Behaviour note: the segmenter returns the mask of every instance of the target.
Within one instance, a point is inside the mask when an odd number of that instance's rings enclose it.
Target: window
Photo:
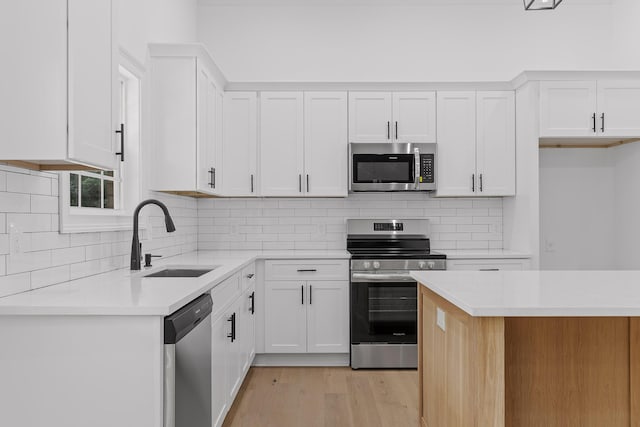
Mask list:
[[[119,122],[124,125],[125,133],[124,147],[125,151],[125,162],[119,162],[118,169],[111,171],[84,171],[60,173],[60,233],[119,230],[131,228],[131,212],[139,200],[140,190],[140,124],[141,102],[141,77],[144,71],[129,55],[123,54],[119,71],[119,85],[117,111]]]

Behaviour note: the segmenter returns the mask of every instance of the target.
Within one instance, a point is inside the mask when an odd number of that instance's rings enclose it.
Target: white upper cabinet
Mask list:
[[[320,197],[347,197],[347,153],[348,149],[347,96],[346,92],[305,92],[304,97],[304,168],[303,191],[307,196]]]
[[[116,130],[119,126],[113,113],[117,94],[117,62],[114,57],[116,50],[113,32],[113,6],[111,0],[98,0],[90,2],[79,0],[40,0],[25,2],[9,2],[3,6],[3,12],[0,17],[0,44],[5,64],[12,64],[3,68],[3,84],[0,90],[0,125],[5,139],[12,143],[0,146],[0,160],[29,162],[33,168],[48,169],[67,169],[74,164],[112,170],[121,159],[115,154],[118,148]]]
[[[640,115],[636,113],[640,107],[640,81],[632,80],[596,80],[592,81],[544,81],[540,83],[540,137],[635,137],[640,136]]]
[[[261,195],[266,196],[289,196],[303,193],[303,143],[304,131],[303,96],[302,92],[260,92],[260,105]]]
[[[349,138],[350,142],[361,142],[365,143],[380,142],[391,142],[392,102],[391,93],[385,92],[349,92]]]
[[[475,146],[476,142],[476,92],[438,92],[437,97],[438,112],[437,117],[438,140],[437,151],[437,194],[448,196],[465,196],[474,195],[476,164]]]
[[[261,196],[293,197],[300,196],[347,197],[347,117],[346,92],[260,92],[260,156]]]
[[[349,92],[349,142],[361,142],[365,143],[378,142],[403,142],[426,143],[436,142],[436,92]]]
[[[437,196],[507,196],[515,194],[515,100],[513,91],[489,91],[487,92],[438,92],[438,185]]]
[[[393,142],[436,143],[436,96],[435,92],[394,92],[392,97],[393,99],[393,117],[392,138]]]
[[[217,195],[221,193],[220,179],[220,129],[222,125],[219,101],[222,84],[216,78],[215,66],[207,54],[199,45],[150,45],[151,107],[153,149],[152,176],[151,189],[187,195]]]
[[[476,194],[487,196],[506,196],[515,194],[515,97],[513,91],[491,91],[487,92],[477,92],[476,97],[477,106],[476,115],[477,128],[476,141],[476,171],[478,175],[478,182]]]
[[[222,151],[224,167],[223,172],[223,188],[224,195],[233,196],[254,196],[258,195],[257,168],[257,92],[226,92],[224,102],[224,142]]]

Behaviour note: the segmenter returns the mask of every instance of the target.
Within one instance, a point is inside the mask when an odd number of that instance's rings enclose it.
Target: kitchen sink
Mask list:
[[[214,270],[218,266],[211,268],[198,269],[192,268],[166,268],[144,276],[142,277],[149,278],[196,278],[201,276],[209,272]]]

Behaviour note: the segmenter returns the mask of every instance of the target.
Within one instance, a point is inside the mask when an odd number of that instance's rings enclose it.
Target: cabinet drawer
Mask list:
[[[243,268],[241,272],[240,283],[241,281],[241,291],[243,292],[248,289],[253,285],[255,285],[256,281],[256,277],[255,273],[256,273],[255,263],[252,264]]]
[[[237,273],[226,279],[217,285],[211,290],[211,294],[213,302],[212,313],[212,318],[216,317],[238,294],[239,296],[240,288],[240,274]]]
[[[293,281],[306,280],[348,280],[349,272],[349,267],[348,260],[275,260],[265,262],[265,280],[289,280]]]
[[[530,268],[530,261],[527,259],[468,259],[464,260],[447,260],[447,270],[478,270],[480,271],[485,270],[489,271],[512,270],[526,270]]]

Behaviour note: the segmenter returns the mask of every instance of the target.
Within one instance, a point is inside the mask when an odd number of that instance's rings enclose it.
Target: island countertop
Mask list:
[[[483,317],[589,317],[603,316],[628,317],[640,316],[640,271],[412,271],[411,275],[419,283],[472,316]]]

